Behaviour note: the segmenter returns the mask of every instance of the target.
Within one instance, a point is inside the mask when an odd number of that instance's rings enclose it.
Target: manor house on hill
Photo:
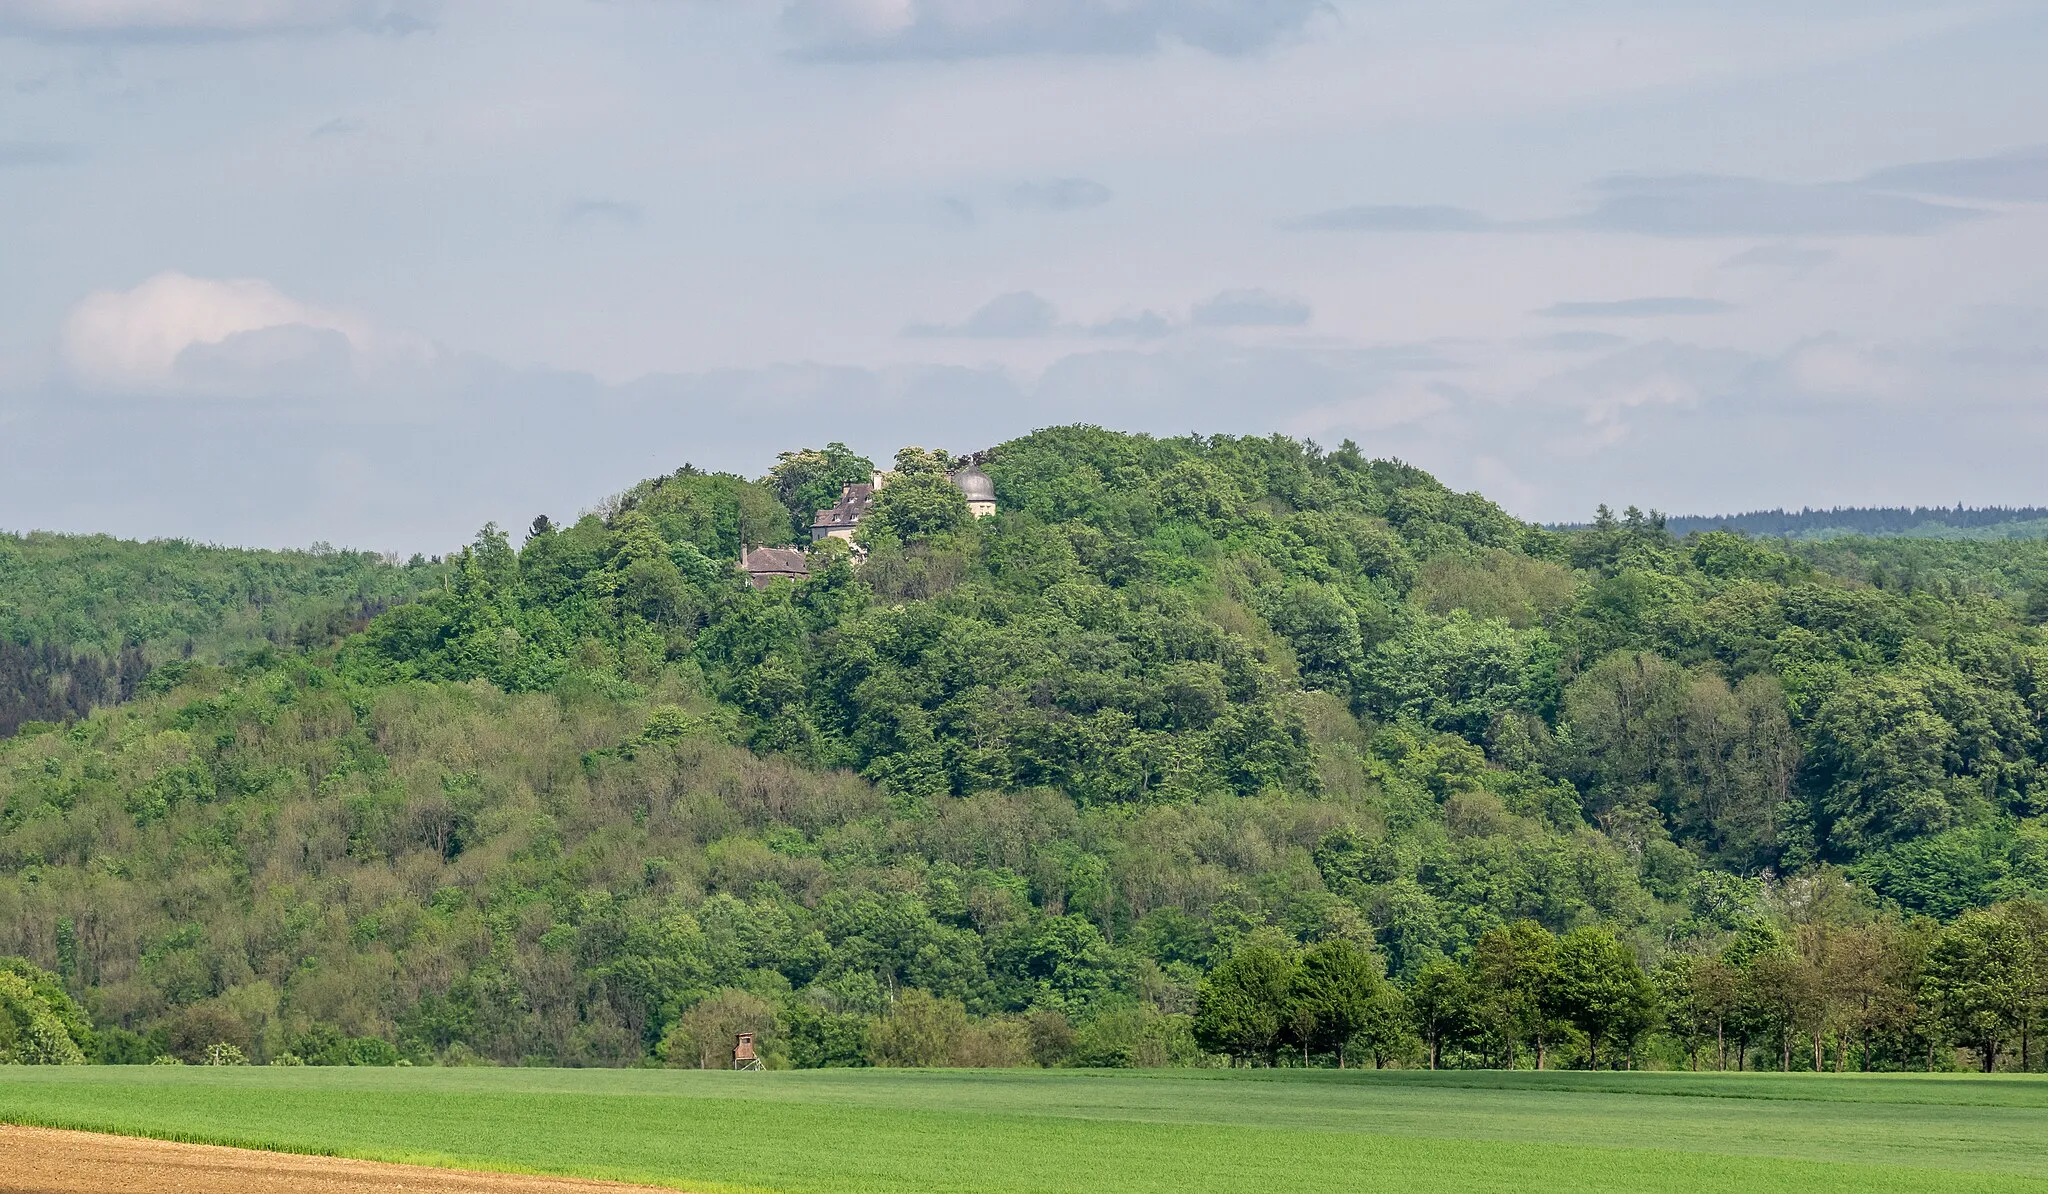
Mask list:
[[[843,488],[839,501],[829,508],[818,512],[811,529],[814,543],[829,537],[851,539],[860,521],[873,505],[876,492],[886,485],[888,475],[878,470],[874,473],[870,483],[848,485]],[[992,480],[972,461],[949,475],[949,479],[962,491],[972,515],[977,518],[993,515],[996,511],[995,495]]]
[[[862,519],[873,506],[876,492],[886,485],[888,474],[877,469],[869,483],[845,485],[839,499],[832,507],[818,511],[811,528],[814,543],[829,537],[850,540]],[[755,588],[764,589],[778,578],[798,579],[808,575],[806,555],[798,549],[763,547],[743,550],[739,565]],[[949,474],[950,481],[961,490],[972,515],[979,519],[997,512],[993,482],[971,458],[967,465]]]

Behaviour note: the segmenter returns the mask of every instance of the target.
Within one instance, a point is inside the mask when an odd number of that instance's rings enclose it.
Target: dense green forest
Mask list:
[[[0,533],[0,738],[12,734],[24,722],[72,720],[100,705],[132,698],[152,667],[170,660],[218,661],[259,641],[304,648],[333,642],[393,603],[441,583],[438,567],[420,559],[400,568],[371,553],[334,550],[323,545],[301,552],[222,548],[175,540],[128,542],[101,536]]]
[[[872,463],[839,446],[788,453],[759,481],[687,468],[641,483],[566,526],[538,516],[520,544],[489,526],[418,594],[351,633],[306,635],[154,670],[128,701],[0,742],[0,951],[22,956],[0,988],[0,1049],[55,1058],[49,1025],[68,1022],[77,1055],[112,1061],[235,1056],[337,1063],[722,1064],[737,1029],[759,1030],[770,1064],[1321,1064],[2038,1068],[2033,1025],[2048,999],[2047,646],[2035,545],[1860,540],[1786,546],[1719,531],[1684,536],[1634,509],[1567,532],[1530,526],[1405,464],[1278,438],[1140,437],[1074,426],[989,448],[1000,513],[974,520],[938,452],[906,448],[855,539],[813,547],[808,579],[753,589],[731,563],[745,545],[787,543]]]
[[[1667,527],[1678,536],[1712,530],[1731,530],[1759,537],[1779,537],[1802,540],[1838,538],[1843,536],[1898,537],[1971,541],[2048,538],[2048,508],[2038,507],[1839,507],[1790,511],[1778,509],[1724,515],[1667,517]]]

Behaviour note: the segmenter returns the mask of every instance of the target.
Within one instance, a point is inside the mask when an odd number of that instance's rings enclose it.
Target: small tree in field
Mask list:
[[[1410,1009],[1404,992],[1392,982],[1381,981],[1365,1017],[1351,1045],[1372,1058],[1375,1068],[1383,1068],[1389,1060],[1405,1055],[1412,1046],[1414,1038],[1410,1026]]]
[[[1471,985],[1463,968],[1447,959],[1435,958],[1422,966],[1409,990],[1407,1001],[1411,1024],[1424,1043],[1430,1069],[1440,1068],[1444,1046],[1467,1039],[1472,1029],[1474,1020]]]
[[[1194,1032],[1203,1048],[1229,1055],[1235,1061],[1261,1057],[1271,1065],[1287,1026],[1286,1017],[1289,998],[1298,962],[1277,944],[1256,941],[1243,944],[1204,980],[1198,992]]]
[[[1982,1071],[1992,1073],[2004,1044],[2020,1032],[2033,986],[2031,945],[2021,924],[1995,912],[1971,911],[1942,930],[1927,958],[1923,988],[1943,1024],[1957,1041],[1978,1052]]]
[[[1347,1043],[1367,1023],[1383,983],[1376,960],[1366,948],[1349,939],[1335,938],[1318,943],[1305,951],[1294,974],[1288,998],[1290,1034],[1305,1052],[1335,1052],[1339,1068],[1344,1068]]]
[[[1590,927],[1574,930],[1558,939],[1556,980],[1553,989],[1554,1012],[1584,1034],[1588,1049],[1588,1068],[1599,1068],[1599,1048],[1610,1041],[1627,1048],[1652,1026],[1657,1005],[1655,990],[1637,962],[1633,951],[1604,930]]]

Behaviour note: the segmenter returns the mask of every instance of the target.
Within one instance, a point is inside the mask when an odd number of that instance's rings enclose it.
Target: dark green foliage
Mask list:
[[[102,705],[130,699],[145,685],[151,668],[191,657],[215,663],[248,648],[324,646],[355,630],[390,606],[439,583],[439,568],[422,560],[400,568],[371,552],[335,551],[322,545],[305,552],[229,549],[176,540],[122,541],[109,537],[0,533],[0,738],[26,723],[71,721]]]
[[[1270,942],[1254,941],[1241,946],[1211,972],[1201,985],[1194,1027],[1197,1040],[1208,1050],[1229,1055],[1235,1061],[1261,1059],[1272,1064],[1290,1026],[1287,1016],[1300,963],[1285,947]]]

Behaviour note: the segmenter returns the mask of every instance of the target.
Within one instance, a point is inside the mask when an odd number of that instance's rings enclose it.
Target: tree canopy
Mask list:
[[[680,467],[563,524],[543,514],[518,537],[492,525],[444,562],[305,564],[284,605],[346,619],[191,655],[145,636],[132,676],[95,655],[102,698],[66,704],[44,670],[49,709],[0,746],[0,948],[27,956],[94,1020],[93,1056],[202,1060],[215,1044],[265,1058],[697,1063],[737,1019],[758,1019],[778,1065],[981,1060],[1168,1064],[1221,1055],[1249,1063],[1633,1064],[1645,1056],[1900,1066],[1963,1049],[1981,1065],[2028,1064],[2044,986],[2036,901],[2048,892],[2048,683],[2030,544],[1780,544],[1713,529],[1683,537],[1634,508],[1569,531],[1531,526],[1404,463],[1277,437],[1151,437],[1064,426],[980,452],[999,512],[973,519],[939,449],[904,449],[856,537],[812,549],[808,576],[754,589],[734,565],[743,547],[805,543],[812,514],[874,467],[841,444],[788,451],[761,480]],[[85,592],[70,561],[0,538],[0,593]],[[101,650],[160,613],[147,599],[104,626],[22,650]],[[251,589],[200,602],[228,626]]]

